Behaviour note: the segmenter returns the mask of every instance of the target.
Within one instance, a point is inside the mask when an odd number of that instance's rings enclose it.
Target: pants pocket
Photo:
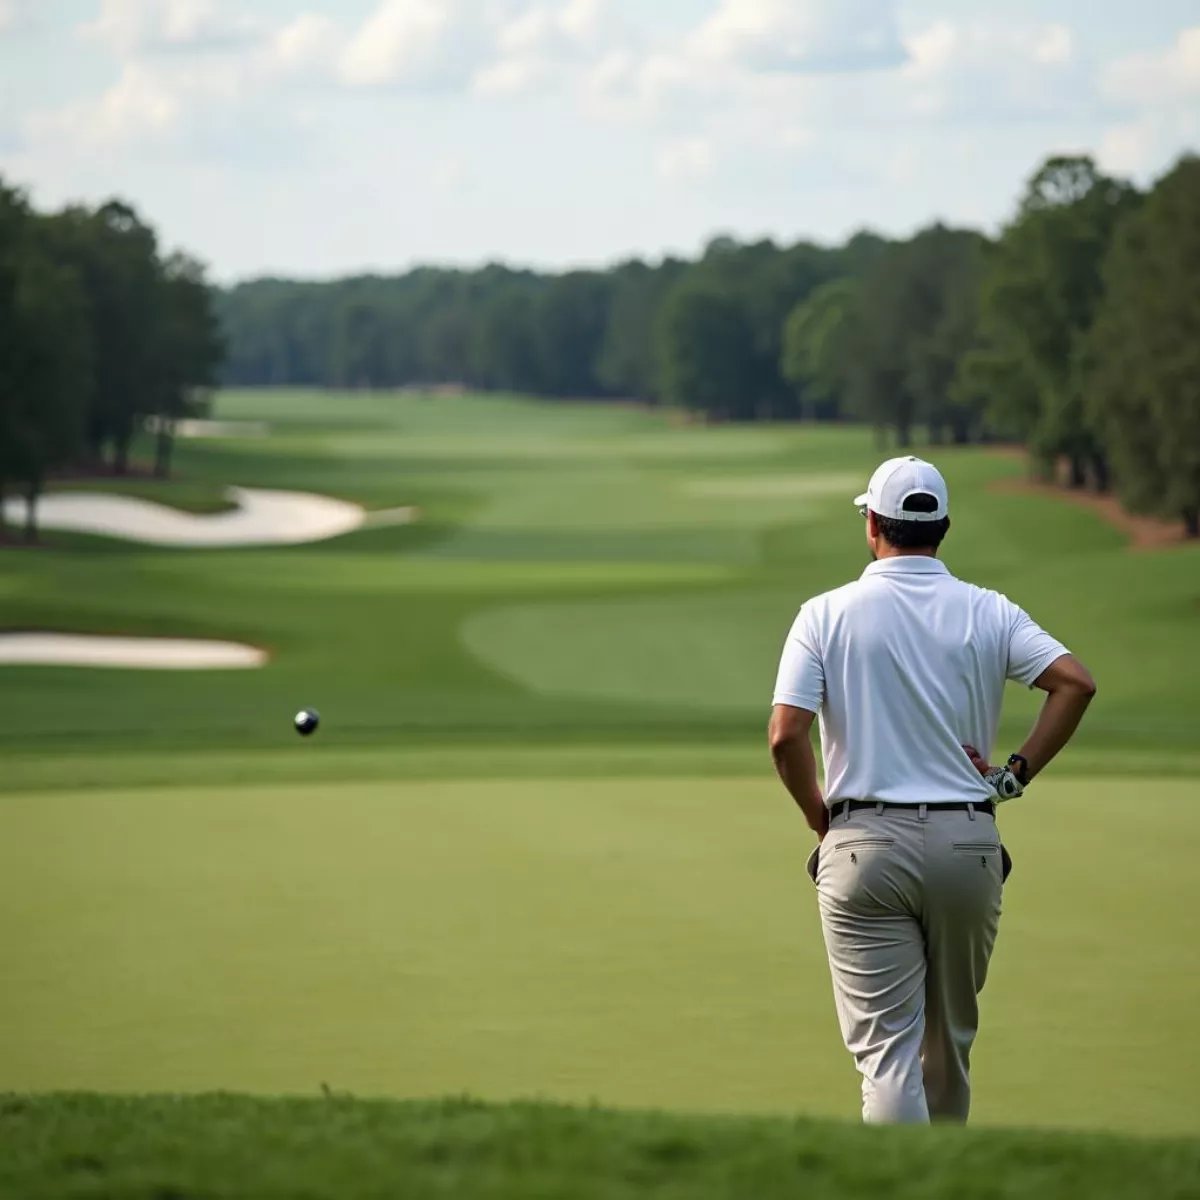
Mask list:
[[[812,882],[816,884],[821,846],[819,842],[814,848],[808,857],[806,864],[806,872]]]
[[[1006,847],[1000,842],[960,842],[953,845],[954,851],[959,854],[978,856],[985,867],[994,855],[999,855],[1001,863],[1001,882],[1005,882],[1011,873],[1012,867],[1012,858]]]

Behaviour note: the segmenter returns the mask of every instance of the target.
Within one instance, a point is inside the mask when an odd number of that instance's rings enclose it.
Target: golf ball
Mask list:
[[[316,731],[319,723],[319,714],[313,709],[303,709],[294,716],[294,724],[297,732],[306,737]]]

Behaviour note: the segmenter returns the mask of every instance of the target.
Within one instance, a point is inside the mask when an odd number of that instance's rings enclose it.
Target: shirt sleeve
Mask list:
[[[785,644],[778,672],[773,703],[787,705],[816,713],[820,711],[824,697],[825,683],[824,667],[814,617],[810,607],[804,606],[792,626]]]
[[[1053,662],[1069,653],[1068,649],[1037,625],[1024,610],[1009,601],[1009,638],[1007,668],[1007,678],[1018,682],[1031,688],[1035,681]]]

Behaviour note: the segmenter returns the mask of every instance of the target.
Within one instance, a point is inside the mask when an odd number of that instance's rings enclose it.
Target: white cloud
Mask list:
[[[23,28],[32,22],[35,9],[34,0],[0,0],[0,36],[15,32]]]
[[[1143,121],[1125,123],[1108,129],[1103,135],[1098,152],[1098,160],[1104,169],[1122,174],[1136,174],[1146,169],[1155,154],[1156,131],[1152,123]]]
[[[303,107],[281,101],[278,89],[257,55],[204,56],[185,60],[135,59],[125,64],[116,82],[100,95],[53,110],[32,113],[21,123],[24,141],[60,158],[99,158],[118,153],[134,158],[141,154],[160,160],[215,162],[227,167],[237,164],[259,166],[293,160],[304,153],[309,140]]]
[[[964,24],[941,20],[906,37],[909,59],[899,74],[901,111],[925,118],[961,119],[965,117],[1011,120],[1034,116],[1059,117],[1092,105],[1095,98],[1094,83],[1076,58],[1071,30],[1060,24],[1027,27],[979,22]]]
[[[485,57],[488,41],[486,27],[462,0],[384,0],[351,38],[340,58],[339,74],[347,85],[362,87],[395,86],[453,87],[467,84]]]
[[[716,165],[716,153],[710,141],[702,137],[691,137],[671,143],[660,150],[656,160],[656,169],[660,178],[669,183],[692,182],[711,176]]]
[[[1126,110],[1125,118],[1104,131],[1097,158],[1106,169],[1145,178],[1158,171],[1185,149],[1200,143],[1200,26],[1179,31],[1173,43],[1158,52],[1130,54],[1107,65],[1101,83],[1103,95]]]
[[[530,91],[547,78],[547,64],[538,58],[528,57],[502,58],[480,69],[474,76],[473,85],[475,91],[482,95],[516,94]]]
[[[38,140],[58,140],[101,147],[149,138],[153,140],[177,130],[182,111],[180,100],[157,73],[139,64],[130,64],[123,71],[118,81],[97,100],[69,106],[55,112],[35,115],[28,122],[28,135]]]
[[[1171,105],[1200,97],[1200,26],[1180,31],[1173,45],[1158,53],[1141,53],[1128,56],[1110,64],[1104,74],[1104,86],[1106,93],[1116,100],[1147,106]]]
[[[344,32],[336,22],[323,14],[305,13],[297,17],[272,35],[267,50],[267,58],[270,66],[283,72],[308,75],[323,73],[332,66],[344,41]]]
[[[601,0],[569,0],[559,15],[559,25],[567,35],[579,42],[589,41],[597,37],[601,32],[604,18],[604,10]]]
[[[263,31],[263,24],[251,15],[224,7],[218,0],[102,0],[100,16],[78,28],[85,37],[105,42],[116,51],[123,54],[170,51],[198,51],[229,48],[255,40]]]
[[[1073,35],[1068,27],[1059,24],[1046,27],[1033,47],[1033,55],[1036,61],[1043,63],[1065,63],[1073,57],[1074,47]]]
[[[689,52],[702,61],[724,63],[752,71],[841,71],[897,65],[906,54],[897,32],[893,4],[886,0],[723,0],[718,10],[696,30],[689,41]]]
[[[596,58],[605,39],[605,14],[599,0],[560,0],[556,3],[538,3],[517,12],[499,23],[495,38],[497,57],[479,70],[475,80],[476,91],[486,94],[526,92]]]
[[[793,103],[806,103],[811,95],[810,81],[858,78],[863,71],[895,67],[906,61],[907,51],[897,29],[894,0],[721,0],[714,12],[682,37],[654,45],[620,49],[595,60],[587,75],[584,92],[595,108],[638,118],[692,110],[698,105],[740,104],[749,101],[764,110],[774,108],[774,120]]]

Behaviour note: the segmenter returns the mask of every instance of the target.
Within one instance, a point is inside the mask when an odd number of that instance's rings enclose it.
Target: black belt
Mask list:
[[[830,813],[831,818],[837,815],[857,811],[884,809],[900,809],[913,810],[923,807],[930,811],[982,811],[994,817],[996,806],[993,801],[933,803],[923,804],[855,800],[837,801],[831,806]]]

